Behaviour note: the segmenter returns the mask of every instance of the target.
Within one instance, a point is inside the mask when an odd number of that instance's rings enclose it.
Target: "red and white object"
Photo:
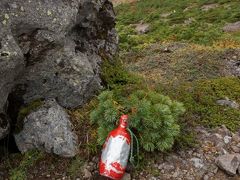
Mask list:
[[[131,138],[126,128],[128,124],[127,119],[128,121],[128,116],[123,114],[120,118],[120,122],[118,127],[110,132],[107,139],[104,144],[103,147],[102,153],[99,165],[99,169],[100,175],[105,176],[112,179],[118,180],[122,178],[125,172],[125,171],[127,164],[130,150],[130,146]]]

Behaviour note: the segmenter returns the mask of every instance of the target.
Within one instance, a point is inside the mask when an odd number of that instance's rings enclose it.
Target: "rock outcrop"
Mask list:
[[[70,121],[69,116],[62,107],[58,105],[54,99],[50,99],[45,102],[43,106],[39,107],[37,110],[29,114],[24,120],[24,125],[23,129],[19,134],[15,134],[16,143],[18,147],[21,152],[25,152],[32,149],[38,149],[49,153],[53,153],[65,157],[72,157],[76,155],[78,151],[78,146],[76,133],[72,132],[72,126]]]
[[[2,0],[0,4],[0,100],[0,140],[8,130],[9,122],[2,117],[7,117],[5,109],[9,93],[14,92],[13,95],[22,100],[23,105],[37,99],[56,98],[60,105],[67,108],[74,108],[82,105],[98,91],[102,87],[100,76],[100,65],[103,58],[111,59],[117,50],[118,37],[114,28],[115,24],[115,15],[113,10],[112,3],[107,0],[96,1],[94,0],[51,0],[47,1],[37,0],[32,1],[18,0]]]

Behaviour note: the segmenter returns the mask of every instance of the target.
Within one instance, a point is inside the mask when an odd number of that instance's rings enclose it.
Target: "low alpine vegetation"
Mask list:
[[[138,137],[141,146],[144,150],[149,151],[159,150],[160,151],[164,151],[168,150],[173,146],[175,138],[179,135],[180,131],[180,127],[178,124],[177,119],[185,110],[182,103],[177,102],[172,100],[168,97],[160,94],[153,91],[145,90],[137,90],[126,96],[121,96],[113,91],[103,91],[98,97],[99,104],[97,106],[91,113],[90,116],[92,123],[96,123],[98,126],[98,140],[99,144],[103,144],[109,132],[116,127],[116,125],[120,116],[125,113],[129,115],[129,126]]]

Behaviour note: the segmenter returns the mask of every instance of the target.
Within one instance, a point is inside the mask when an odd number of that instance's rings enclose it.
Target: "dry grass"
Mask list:
[[[198,45],[190,44],[177,43],[159,44],[158,43],[151,46],[142,52],[142,55],[138,57],[127,57],[125,65],[127,69],[135,73],[139,74],[145,78],[149,81],[154,83],[169,84],[175,84],[181,82],[190,82],[203,79],[209,79],[231,75],[227,65],[227,61],[225,57],[228,56],[225,52],[227,50],[217,47],[216,48]]]

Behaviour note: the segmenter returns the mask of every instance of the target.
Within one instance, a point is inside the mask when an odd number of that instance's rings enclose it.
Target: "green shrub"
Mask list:
[[[98,130],[98,140],[99,144],[103,144],[109,132],[116,127],[116,125],[121,114],[125,113],[129,115],[129,127],[135,132],[139,139],[140,145],[144,150],[148,151],[152,151],[156,150],[163,151],[170,149],[172,146],[176,137],[180,134],[180,128],[176,120],[177,120],[178,116],[182,114],[185,111],[183,106],[180,102],[173,101],[168,97],[152,91],[147,91],[139,90],[134,92],[127,96],[121,96],[113,91],[105,91],[101,93],[98,97],[99,103],[97,107],[91,112],[90,117],[92,123],[97,123],[99,127]]]

